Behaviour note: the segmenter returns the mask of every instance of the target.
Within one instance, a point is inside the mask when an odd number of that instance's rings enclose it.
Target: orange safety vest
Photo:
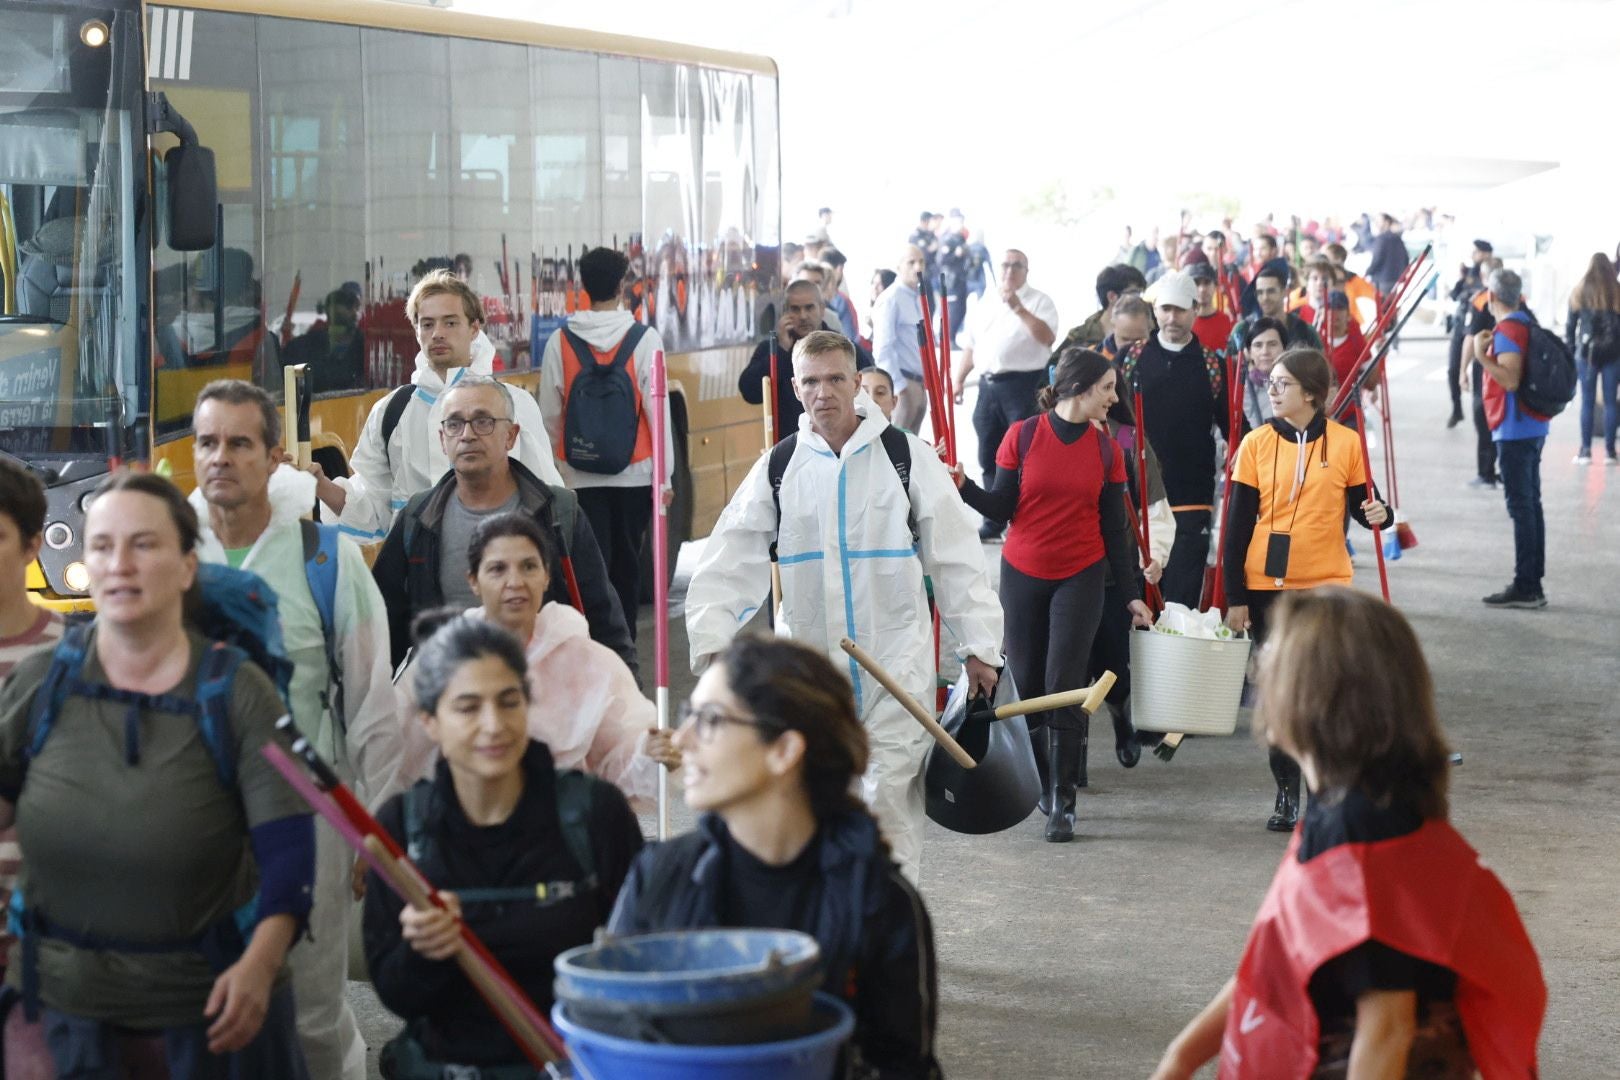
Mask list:
[[[582,360],[576,348],[576,342],[588,349],[594,365],[605,366],[613,364],[620,350],[627,344],[628,333],[610,350],[598,350],[565,326],[558,334],[563,373],[563,403],[562,414],[565,419],[559,426],[559,431],[566,432],[567,404],[576,378],[582,370]],[[637,436],[630,464],[649,459],[652,455],[652,439],[649,422],[642,402],[632,346],[629,356],[625,358],[625,372],[636,391]],[[554,445],[554,455],[559,462],[567,460],[563,434],[559,434]]]

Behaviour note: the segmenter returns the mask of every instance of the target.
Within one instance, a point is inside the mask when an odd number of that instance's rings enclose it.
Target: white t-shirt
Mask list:
[[[1004,302],[999,293],[987,293],[970,309],[959,337],[959,345],[974,351],[974,365],[985,374],[1022,371],[1043,370],[1048,362],[1052,347],[1038,341],[1021,318]],[[1017,292],[1021,304],[1050,328],[1055,340],[1058,334],[1058,313],[1054,303],[1047,295],[1027,285]]]

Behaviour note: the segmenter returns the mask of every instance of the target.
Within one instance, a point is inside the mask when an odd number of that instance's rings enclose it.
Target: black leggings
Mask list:
[[[1104,559],[1069,577],[1052,581],[1024,575],[1004,560],[1001,568],[1000,595],[1004,611],[1007,662],[1022,699],[1086,686],[1089,661],[1103,610],[1105,563]],[[1055,729],[1085,730],[1083,711],[1076,706],[1030,715],[1029,722],[1032,731],[1048,723]]]
[[[1116,584],[1110,584],[1105,589],[1103,611],[1090,656],[1090,678],[1095,678],[1105,671],[1112,671],[1116,676],[1116,681],[1105,698],[1110,705],[1121,707],[1129,697],[1131,690],[1130,639],[1133,623],[1125,592]]]

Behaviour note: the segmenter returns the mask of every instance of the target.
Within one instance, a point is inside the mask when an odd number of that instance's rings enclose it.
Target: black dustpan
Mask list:
[[[1020,700],[1009,671],[1003,670],[992,697],[969,698],[965,671],[953,688],[940,723],[978,763],[974,769],[965,769],[937,744],[930,749],[924,768],[927,816],[945,828],[964,834],[989,834],[1009,829],[1026,819],[1039,800],[1041,787],[1027,722],[1023,715],[997,720],[995,708]]]

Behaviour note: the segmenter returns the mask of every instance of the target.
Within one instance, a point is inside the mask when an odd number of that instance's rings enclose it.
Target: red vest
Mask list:
[[[1310,977],[1327,961],[1371,939],[1457,973],[1456,1004],[1475,1066],[1485,1080],[1530,1080],[1536,1076],[1536,1043],[1548,999],[1538,960],[1509,893],[1450,824],[1431,820],[1413,833],[1390,840],[1337,846],[1301,865],[1297,858],[1302,832],[1296,832],[1257,917],[1238,970],[1220,1056],[1219,1080],[1307,1080],[1317,1064],[1319,1020],[1307,990]]]
[[[577,355],[567,334],[559,332],[556,336],[559,342],[562,367],[564,412],[566,416],[566,404],[576,378],[582,369],[582,358]],[[642,406],[639,388],[636,395],[636,408],[638,420],[636,441],[631,459],[632,464],[649,459],[652,455],[651,433],[648,419]],[[593,365],[611,365],[623,338],[608,350],[599,350],[589,345]],[[640,388],[633,354],[628,360],[625,370],[632,386]],[[557,461],[567,461],[563,436],[559,434],[553,449]]]

